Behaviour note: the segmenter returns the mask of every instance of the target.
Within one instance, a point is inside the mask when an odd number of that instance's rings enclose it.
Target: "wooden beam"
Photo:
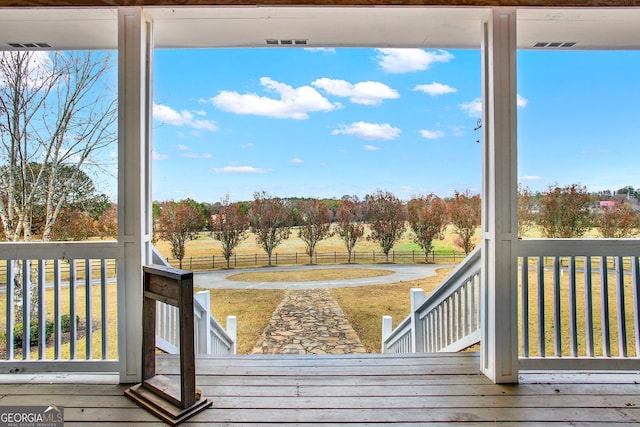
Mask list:
[[[558,7],[640,7],[640,0],[501,0],[261,0],[107,0],[0,0],[0,7],[85,7],[89,6],[104,7],[133,6],[429,6],[452,7],[541,7],[545,8]]]

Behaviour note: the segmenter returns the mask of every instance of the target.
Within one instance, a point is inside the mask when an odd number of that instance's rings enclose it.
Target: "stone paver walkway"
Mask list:
[[[252,353],[257,354],[336,354],[367,353],[365,349],[357,335],[345,317],[344,313],[335,300],[328,289],[319,289],[297,290],[287,290],[282,301],[276,309],[266,329],[254,348]]]

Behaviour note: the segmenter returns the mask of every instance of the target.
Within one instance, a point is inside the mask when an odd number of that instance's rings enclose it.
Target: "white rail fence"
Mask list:
[[[613,369],[640,369],[640,270],[639,265],[640,239],[528,239],[519,241],[520,287],[520,369],[581,369],[590,370]]]
[[[0,309],[2,313],[0,320],[0,349],[3,361],[0,365],[0,373],[61,371],[70,372],[118,372],[117,356],[117,337],[115,304],[116,296],[116,262],[118,247],[116,242],[33,243],[0,243],[0,269],[4,269],[0,284]]]
[[[195,350],[196,354],[236,354],[237,328],[237,316],[228,316],[226,322],[226,329],[221,326],[211,312],[210,295],[209,291],[202,291],[195,294],[194,299],[194,320]],[[156,318],[156,347],[162,351],[171,354],[179,354],[179,323],[178,308],[157,301]],[[171,267],[155,247],[152,247],[153,263]]]
[[[392,317],[383,316],[382,337],[382,353],[424,352],[453,352],[462,350],[479,342],[480,338],[479,320],[480,312],[479,296],[480,292],[480,249],[476,248],[443,282],[443,283],[426,298],[422,289],[411,289],[411,314],[404,319],[395,330],[392,330]]]
[[[237,324],[236,316],[227,316],[226,330],[220,325],[210,311],[210,293],[206,291],[200,291],[194,297],[194,318],[195,350],[196,354],[236,354]],[[158,302],[156,313],[156,347],[162,351],[171,354],[179,354],[179,323],[178,308]]]

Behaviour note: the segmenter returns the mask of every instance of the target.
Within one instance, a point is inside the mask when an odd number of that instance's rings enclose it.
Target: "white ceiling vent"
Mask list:
[[[33,42],[23,43],[11,42],[13,43],[8,43],[9,46],[16,49],[51,49],[51,45],[47,43],[41,42]]]
[[[308,40],[304,39],[266,39],[266,45],[269,46],[303,46],[308,44]]]
[[[537,42],[534,44],[534,48],[569,48],[574,46],[578,43],[576,42]]]

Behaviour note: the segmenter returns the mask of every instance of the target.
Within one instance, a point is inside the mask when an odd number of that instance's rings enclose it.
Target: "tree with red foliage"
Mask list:
[[[378,190],[373,194],[369,194],[365,196],[365,201],[367,206],[368,220],[371,229],[371,233],[368,239],[376,241],[380,244],[387,261],[390,252],[397,240],[401,238],[406,228],[406,216],[405,207],[402,201],[393,194],[387,191]]]
[[[352,255],[353,250],[358,240],[364,236],[365,227],[364,222],[364,208],[362,203],[357,196],[344,196],[340,202],[336,212],[336,232],[345,243],[348,253],[348,263],[351,263]]]
[[[454,196],[448,203],[449,218],[455,229],[455,233],[459,235],[455,243],[468,254],[471,252],[474,246],[473,238],[477,229],[481,223],[481,200],[478,194],[472,195],[468,189],[464,193],[454,192]]]
[[[432,243],[434,239],[443,239],[445,230],[448,223],[447,206],[445,202],[434,194],[430,194],[425,196],[412,198],[407,204],[408,220],[410,226],[414,234],[413,241],[420,246],[424,252],[425,256],[425,261],[428,261],[428,255],[432,250]]]
[[[331,236],[331,227],[332,213],[327,204],[317,199],[303,199],[298,205],[298,214],[300,222],[299,229],[299,237],[305,242],[307,255],[310,257],[310,264],[313,264],[313,256],[315,252],[316,245],[322,240]]]
[[[289,237],[291,224],[292,214],[291,210],[287,203],[278,197],[273,197],[264,191],[254,193],[254,199],[251,204],[249,211],[249,220],[251,231],[255,234],[259,244],[266,253],[268,257],[268,266],[272,265],[271,259],[273,251],[281,242]]]
[[[94,227],[96,235],[102,239],[109,238],[117,238],[118,227],[117,222],[117,205],[113,202],[108,209],[104,211],[94,223]]]
[[[633,237],[637,232],[640,227],[640,215],[633,210],[629,204],[623,202],[611,207],[605,207],[598,216],[597,221],[600,233],[603,238],[624,238]]]
[[[222,243],[223,255],[227,263],[227,269],[230,269],[230,259],[233,254],[234,249],[238,246],[240,242],[246,238],[249,225],[249,220],[246,212],[240,204],[236,203],[231,203],[228,194],[222,201],[217,213],[211,216],[209,220],[209,228],[214,238]]]
[[[182,268],[182,262],[185,255],[185,246],[187,241],[196,239],[199,233],[204,227],[205,219],[201,209],[197,205],[194,201],[187,199],[179,202],[171,201],[162,202],[160,205],[160,213],[156,223],[156,231],[161,239],[166,240],[170,243],[172,256],[179,260],[179,267]]]
[[[543,193],[539,200],[540,210],[538,217],[539,224],[543,229],[547,238],[574,238],[583,236],[592,224],[592,216],[590,210],[591,198],[587,192],[586,187],[574,184],[565,187],[551,186]]]

